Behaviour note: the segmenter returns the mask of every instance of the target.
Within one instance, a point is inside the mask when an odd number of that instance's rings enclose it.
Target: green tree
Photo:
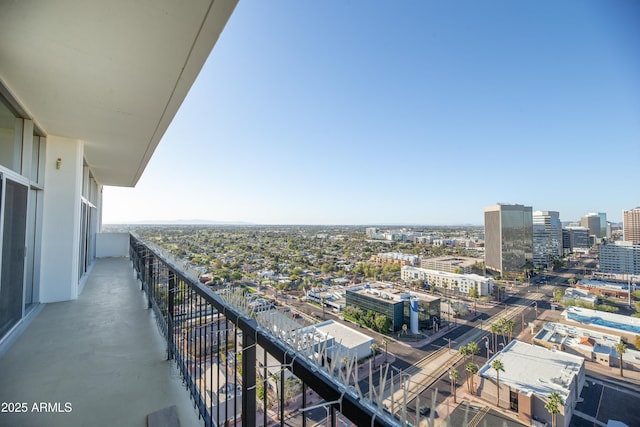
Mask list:
[[[374,316],[373,323],[374,321],[375,330],[382,333],[386,333],[390,325],[390,321],[386,315],[380,314],[375,314]]]
[[[554,292],[554,300],[555,302],[559,302],[562,301],[563,295],[563,291],[560,289],[556,289]]]
[[[493,347],[493,351],[497,351],[497,337],[501,330],[501,328],[499,324],[498,323],[494,323],[489,326],[489,331],[490,331],[492,335]]]
[[[469,393],[473,394],[474,392],[474,374],[478,372],[478,365],[476,365],[476,364],[471,362],[466,364],[465,369],[467,372],[467,384]]]
[[[561,396],[558,392],[552,392],[548,397],[545,405],[545,409],[551,414],[552,418],[552,427],[556,427],[557,423],[557,415],[560,411],[560,407],[564,405],[564,402]]]
[[[513,330],[515,325],[514,321],[509,319],[505,319],[503,323],[502,328],[504,332],[508,337],[509,342],[511,342],[512,338]]]
[[[497,395],[496,404],[499,408],[499,400],[500,390],[499,375],[501,371],[503,372],[505,371],[503,362],[499,359],[494,359],[492,363],[491,364],[491,368],[495,370],[496,372],[496,389]]]
[[[467,361],[467,357],[472,353],[467,345],[463,345],[458,348],[458,352],[463,356],[463,363],[466,363]]]
[[[623,355],[626,353],[627,347],[625,343],[621,341],[615,345],[615,349],[619,356],[620,364],[620,376],[623,377]]]
[[[376,369],[376,365],[375,363],[377,352],[379,351],[379,347],[377,343],[373,342],[370,346],[371,352],[372,350],[373,364],[374,365],[373,367],[374,371]]]
[[[385,351],[385,362],[387,362],[388,354],[387,346],[388,348],[389,339],[386,337],[385,336],[382,340],[382,344],[384,345]],[[386,315],[385,318],[386,320]]]
[[[471,362],[474,363],[474,356],[478,354],[480,350],[479,346],[476,341],[471,341],[466,346],[471,356]]]
[[[334,266],[332,264],[326,263],[321,265],[321,272],[325,274],[326,274],[333,271],[334,270]]]

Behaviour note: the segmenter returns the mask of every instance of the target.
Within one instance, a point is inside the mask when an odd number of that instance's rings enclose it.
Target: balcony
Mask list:
[[[0,425],[23,426],[147,426],[147,414],[175,404],[181,426],[203,425],[174,363],[167,359],[166,343],[159,330],[153,312],[147,308],[147,301],[136,279],[129,260],[125,258],[105,258],[97,260],[83,292],[77,301],[48,304],[28,328],[0,360],[0,400],[3,404]],[[26,413],[6,413],[9,403],[27,403]],[[42,403],[43,412],[38,412]]]
[[[302,427],[307,427],[306,410],[326,409],[328,423],[335,426],[347,419],[356,425],[384,427],[397,423],[380,410],[381,396],[374,402],[345,382],[353,368],[344,374],[329,355],[326,344],[317,343],[303,332],[293,334],[272,328],[272,324],[259,321],[244,295],[228,287],[226,295],[216,293],[199,283],[143,242],[131,235],[128,245],[130,258],[104,258],[96,260],[83,293],[77,301],[48,304],[31,325],[0,360],[0,402],[4,402],[0,419],[3,425],[28,426],[110,425],[145,426],[148,414],[173,406],[181,425],[234,425],[251,426],[273,424],[285,425],[285,370],[298,377],[300,385],[298,413]],[[256,394],[256,390],[277,387],[278,413],[274,412],[265,392]],[[306,396],[313,391],[321,400],[319,404],[307,403]]]

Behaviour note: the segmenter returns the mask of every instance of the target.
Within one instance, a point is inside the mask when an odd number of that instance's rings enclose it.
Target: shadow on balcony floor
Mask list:
[[[166,360],[166,345],[157,328],[152,311],[146,309],[146,300],[135,279],[129,260],[122,258],[97,259],[83,294],[76,301],[48,304],[24,333],[0,360],[0,425],[23,426],[146,426],[146,414],[176,404],[181,425],[186,426],[202,425],[174,364]]]

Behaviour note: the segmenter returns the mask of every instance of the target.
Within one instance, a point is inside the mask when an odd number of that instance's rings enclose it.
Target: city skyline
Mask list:
[[[632,170],[619,164],[623,158],[640,158],[640,60],[635,53],[640,47],[640,31],[634,23],[640,12],[638,3],[562,2],[504,2],[451,4],[334,2],[318,3],[240,1],[210,57],[156,151],[135,189],[105,188],[103,223],[164,222],[195,219],[258,224],[376,224],[483,225],[483,208],[498,203],[515,203],[559,212],[561,221],[576,221],[589,212],[606,212],[609,222],[622,222],[622,212],[639,205],[618,187],[633,180]]]

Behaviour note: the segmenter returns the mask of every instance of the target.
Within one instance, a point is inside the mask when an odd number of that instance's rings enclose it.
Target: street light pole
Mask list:
[[[485,345],[487,352],[487,361],[489,358],[490,349],[489,346],[489,340],[487,336],[486,335],[482,337],[485,341]]]
[[[456,341],[454,341],[450,338],[446,338],[448,341],[448,349],[450,354],[451,352],[451,344],[452,340],[454,342]]]

